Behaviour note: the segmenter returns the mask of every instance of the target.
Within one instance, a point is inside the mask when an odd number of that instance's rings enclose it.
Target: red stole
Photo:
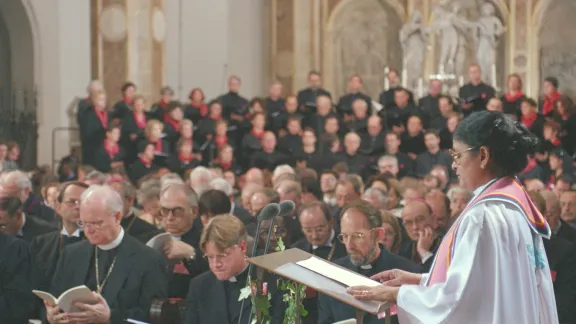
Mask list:
[[[181,123],[181,121],[178,121],[174,120],[168,116],[166,115],[164,119],[164,121],[168,124],[173,127],[176,132],[179,132]]]
[[[119,153],[119,147],[117,143],[111,143],[110,141],[106,140],[105,139],[104,146],[104,147],[110,158],[111,159],[113,160],[115,156]]]
[[[193,155],[185,156],[183,154],[179,153],[178,156],[179,160],[184,164],[189,164],[193,159],[194,158]]]
[[[505,94],[505,100],[510,103],[516,102],[516,101],[524,96],[523,92],[521,91],[519,91],[514,94],[507,92]]]
[[[126,98],[126,96],[123,100],[127,105],[131,105],[133,104],[133,100],[130,98]]]
[[[530,128],[536,120],[538,116],[537,113],[533,113],[532,115],[526,116],[522,115],[521,118],[521,123],[525,125],[528,128]]]
[[[208,106],[205,104],[201,104],[197,105],[193,103],[191,103],[191,107],[192,107],[199,110],[202,117],[205,117],[208,113]]]
[[[228,143],[228,139],[227,136],[216,136],[215,139],[215,143],[218,149],[219,148],[220,148]]]
[[[140,116],[135,112],[133,112],[133,115],[137,128],[142,129],[144,129],[145,128],[147,123],[146,116],[143,112]]]
[[[140,156],[139,158],[140,160],[146,168],[151,168],[152,164],[152,161],[149,161],[145,159]]]
[[[103,128],[106,129],[108,126],[108,111],[105,109],[101,111],[100,111],[95,107],[94,106],[94,111],[96,115],[99,119]]]
[[[157,141],[156,139],[155,146],[155,153],[163,153],[162,146],[162,139],[158,139]]]
[[[562,95],[558,92],[554,92],[550,97],[546,97],[545,96],[543,105],[542,114],[545,116],[554,111],[556,102],[561,96]]]
[[[478,204],[485,201],[503,201],[508,202],[518,207],[528,222],[532,230],[539,235],[546,237],[550,237],[551,232],[549,227],[541,213],[537,209],[527,193],[517,179],[509,177],[496,180],[492,183],[479,194],[470,202],[444,237],[437,252],[426,282],[424,286],[430,286],[439,283],[445,282],[447,278],[447,273],[451,263],[457,243],[456,239],[458,228],[461,222],[466,216],[466,212],[473,207]]]
[[[263,136],[265,132],[264,130],[262,131],[257,131],[254,129],[252,129],[251,132],[251,134],[255,137],[260,140]]]

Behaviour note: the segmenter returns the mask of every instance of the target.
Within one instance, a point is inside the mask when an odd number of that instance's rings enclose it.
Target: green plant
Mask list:
[[[245,299],[250,298],[252,306],[252,313],[256,315],[252,319],[251,324],[271,324],[270,307],[270,302],[271,296],[268,292],[267,282],[260,283],[259,280],[255,279],[254,280],[250,279],[249,284],[245,287],[241,289],[240,294],[238,301],[241,301]]]
[[[283,301],[288,304],[285,313],[283,323],[286,324],[297,324],[301,323],[301,317],[305,317],[309,314],[303,305],[302,302],[306,296],[306,286],[290,280],[282,279],[278,279],[278,286],[280,290],[285,292],[283,296]],[[277,238],[278,245],[275,251],[284,251],[285,247],[284,243],[280,237]]]

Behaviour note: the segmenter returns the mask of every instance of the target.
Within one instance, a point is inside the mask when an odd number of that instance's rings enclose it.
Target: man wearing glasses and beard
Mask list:
[[[345,245],[348,256],[335,260],[336,264],[365,276],[369,277],[386,269],[408,269],[413,272],[421,272],[421,267],[407,259],[390,253],[378,242],[382,240],[385,234],[382,224],[381,211],[368,202],[357,200],[344,206],[341,215],[341,232],[337,238]],[[353,307],[320,293],[318,299],[319,324],[327,324],[354,318],[357,312]],[[375,315],[365,315],[364,324],[383,323]],[[397,323],[397,318],[393,315],[391,323]]]

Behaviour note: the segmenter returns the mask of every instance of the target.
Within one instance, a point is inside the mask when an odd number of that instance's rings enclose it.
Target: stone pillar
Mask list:
[[[127,81],[131,81],[137,85],[139,93],[143,95],[150,101],[157,99],[159,89],[163,86],[164,78],[164,41],[166,26],[164,10],[164,0],[92,0],[93,8],[92,12],[93,32],[92,38],[93,50],[93,77],[102,80],[112,103],[121,97],[120,89],[122,84]]]

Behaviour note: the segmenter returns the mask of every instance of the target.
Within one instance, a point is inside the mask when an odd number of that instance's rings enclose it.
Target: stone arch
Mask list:
[[[37,20],[29,0],[1,0],[0,5],[0,20],[4,25],[7,36],[4,40],[5,44],[0,45],[8,48],[9,58],[8,64],[9,71],[3,92],[5,97],[8,93],[10,98],[2,100],[3,105],[0,109],[4,117],[12,113],[11,123],[2,127],[2,137],[17,141],[21,145],[22,167],[27,168],[35,166],[37,153],[37,127],[36,118],[38,110],[36,106],[37,98],[36,94],[42,92],[37,87],[40,72],[39,67],[40,54],[39,37],[39,30]]]
[[[323,32],[324,38],[323,43],[323,70],[326,86],[334,93],[335,98],[344,94],[346,79],[353,74],[358,74],[362,76],[365,86],[365,92],[373,97],[377,98],[377,94],[384,89],[384,67],[389,66],[397,69],[401,69],[401,48],[399,43],[398,34],[402,24],[407,18],[406,10],[399,0],[342,0],[332,11],[325,24]],[[352,54],[347,55],[345,62],[351,64],[349,69],[344,68],[345,72],[341,69],[342,59],[341,50],[351,48],[338,41],[342,33],[348,33],[355,28],[362,28],[359,33],[352,33],[360,37],[366,37],[366,42],[379,47],[372,50],[364,49]],[[342,20],[364,25],[363,27],[348,25],[344,28]],[[362,18],[354,19],[354,15],[362,11]],[[368,29],[364,27],[369,23],[373,23],[373,28]],[[368,30],[373,33],[366,36]]]

